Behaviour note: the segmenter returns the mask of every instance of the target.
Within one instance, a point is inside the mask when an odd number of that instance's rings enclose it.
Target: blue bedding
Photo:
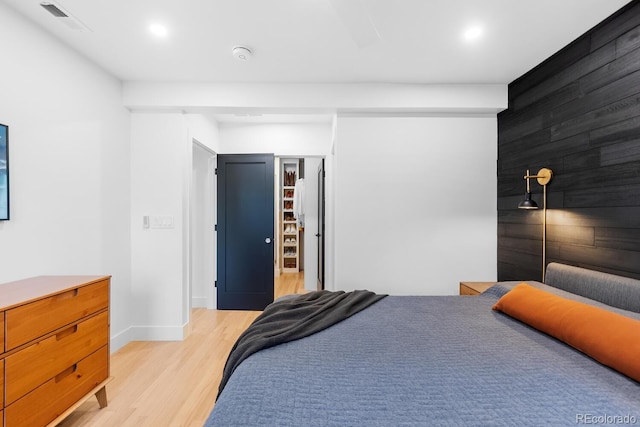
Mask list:
[[[303,338],[325,329],[345,319],[375,303],[386,296],[363,290],[348,292],[341,291],[333,292],[324,290],[307,293],[290,298],[282,298],[267,306],[263,312],[241,335],[236,342],[230,353],[224,368],[219,388],[220,393],[233,372],[246,358],[258,351],[284,343]]]
[[[565,344],[491,309],[492,305],[510,287],[498,285],[479,297],[441,296],[406,297],[390,296],[332,327],[305,338],[260,351],[244,361],[231,376],[205,426],[378,426],[479,425],[572,425],[621,417],[640,424],[640,384],[604,366]]]

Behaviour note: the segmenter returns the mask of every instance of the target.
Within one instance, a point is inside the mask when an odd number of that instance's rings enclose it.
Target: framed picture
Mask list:
[[[0,124],[0,221],[5,220],[9,220],[9,164],[8,141],[8,126]]]

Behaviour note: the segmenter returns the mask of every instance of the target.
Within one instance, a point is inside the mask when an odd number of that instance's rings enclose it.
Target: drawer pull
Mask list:
[[[79,292],[79,288],[76,288],[64,293],[56,295],[51,300],[58,301],[69,299],[77,296]]]
[[[56,335],[56,341],[59,341],[77,332],[78,328],[78,325],[75,325],[71,327],[62,331],[57,334]]]
[[[74,373],[77,369],[77,364],[75,364],[55,376],[55,382],[57,383],[61,381],[66,377]]]

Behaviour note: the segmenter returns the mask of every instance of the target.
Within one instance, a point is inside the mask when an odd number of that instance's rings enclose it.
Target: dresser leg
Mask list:
[[[98,401],[99,406],[100,410],[108,405],[106,389],[106,386],[103,386],[102,388],[95,393],[95,395]]]

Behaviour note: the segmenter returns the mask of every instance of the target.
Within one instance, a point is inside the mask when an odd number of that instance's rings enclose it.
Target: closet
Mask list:
[[[280,208],[278,213],[281,240],[280,245],[280,268],[283,273],[296,273],[302,270],[303,256],[302,252],[304,233],[304,228],[302,202],[302,191],[304,185],[302,181],[303,177],[304,163],[304,159],[281,159],[280,164]]]

